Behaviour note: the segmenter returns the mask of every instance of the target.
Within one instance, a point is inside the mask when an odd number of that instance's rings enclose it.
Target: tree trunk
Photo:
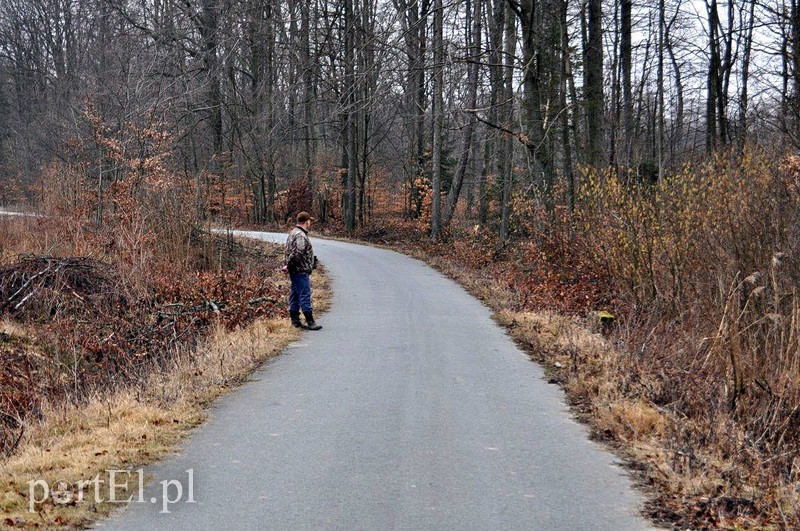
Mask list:
[[[443,11],[442,0],[434,0],[433,81],[433,132],[432,155],[432,202],[430,228],[430,239],[437,240],[441,235],[441,192],[442,170],[442,152],[444,109],[443,94],[444,47],[443,38]]]
[[[263,141],[264,135],[262,120],[265,109],[265,93],[267,52],[265,46],[263,35],[266,29],[265,10],[262,0],[252,0],[249,11],[248,35],[250,50],[250,65],[252,110],[251,115],[253,144],[259,144]],[[264,224],[267,219],[267,192],[266,171],[261,149],[254,149],[252,154],[253,160],[251,165],[253,201],[253,217],[256,224]]]
[[[417,218],[421,215],[422,201],[417,181],[425,176],[425,120],[426,100],[425,65],[426,31],[430,0],[414,1],[409,5],[406,0],[394,0],[395,6],[400,16],[401,27],[403,31],[407,62],[406,83],[404,87],[404,97],[406,112],[410,122],[409,135],[410,170],[408,172],[408,204],[410,217]]]
[[[706,151],[710,153],[716,150],[718,141],[717,126],[717,105],[720,70],[720,62],[719,45],[717,37],[717,32],[719,24],[716,0],[706,0],[708,18],[709,50],[710,54],[707,77],[706,125]]]
[[[658,179],[661,180],[664,175],[664,72],[664,47],[665,11],[665,4],[664,0],[659,0],[658,9],[658,54],[657,77],[656,114],[656,141],[657,157]]]
[[[796,139],[800,134],[800,7],[797,0],[791,0],[790,6],[791,46],[791,52],[790,69],[792,77],[792,83],[791,92],[789,98],[789,103],[791,126],[790,135]]]
[[[505,32],[503,86],[503,101],[501,107],[501,118],[503,126],[508,130],[513,130],[514,84],[514,62],[517,41],[516,22],[510,6],[506,8],[505,21]],[[513,144],[514,140],[511,135],[505,134],[499,150],[500,170],[500,178],[503,184],[501,211],[500,240],[504,241],[508,239],[510,228],[511,204],[511,197],[513,189]]]
[[[499,108],[503,94],[503,35],[505,30],[506,6],[506,0],[494,0],[491,4],[492,10],[487,12],[489,31],[489,47],[488,51],[489,61],[490,99],[487,120],[490,124],[497,124],[500,119]],[[488,177],[490,173],[498,176],[502,174],[502,164],[500,160],[500,145],[502,141],[497,129],[492,127],[486,130],[486,139],[484,145],[484,164],[479,183],[479,222],[482,227],[488,223],[489,203]]]
[[[356,183],[358,168],[357,160],[358,154],[358,127],[356,107],[355,53],[355,37],[353,0],[345,0],[345,19],[346,23],[345,34],[345,83],[344,87],[346,106],[345,112],[346,118],[346,136],[347,174],[345,194],[345,230],[350,233],[354,231],[356,220]]]
[[[632,83],[632,0],[621,0],[621,23],[620,27],[621,35],[620,54],[622,90],[622,129],[623,133],[622,160],[625,165],[631,164],[631,153],[633,137],[633,106]]]
[[[276,24],[280,19],[277,0],[266,0],[265,22],[266,58],[265,80],[266,122],[266,159],[267,197],[266,220],[269,224],[277,219],[276,205],[277,185],[275,171],[275,137],[276,121],[275,117],[277,106],[275,92],[277,81],[276,46]]]
[[[755,1],[751,1],[746,23],[746,28],[744,37],[742,62],[741,71],[741,83],[739,113],[739,133],[738,137],[739,145],[739,149],[743,150],[747,142],[747,134],[748,94],[749,72],[755,20]]]
[[[686,145],[683,126],[684,120],[684,89],[681,70],[672,43],[671,30],[681,10],[676,9],[674,15],[665,29],[665,45],[670,58],[673,72],[676,98],[676,104],[674,112],[674,125],[671,132],[670,152],[673,157],[678,147],[678,142],[682,143]]]
[[[314,192],[314,179],[313,168],[316,151],[316,138],[314,104],[314,67],[315,61],[312,61],[311,47],[312,39],[311,16],[311,0],[301,0],[301,60],[303,91],[303,109],[304,149],[308,192],[313,204]]]
[[[603,90],[603,54],[602,31],[602,0],[589,0],[588,7],[588,39],[586,55],[586,97],[587,141],[587,161],[591,166],[599,163],[601,159],[603,136],[604,97]]]
[[[563,172],[567,179],[568,208],[570,213],[574,213],[576,196],[575,178],[573,168],[572,152],[570,136],[569,109],[567,105],[568,81],[571,76],[571,69],[568,24],[568,0],[561,0],[561,68],[560,91],[560,105],[563,151]]]
[[[781,62],[781,100],[779,116],[779,125],[781,133],[785,136],[789,134],[790,126],[789,127],[790,120],[789,119],[791,103],[790,88],[790,77],[789,68],[790,62],[791,40],[794,34],[794,31],[786,31],[784,25],[781,25],[782,35],[780,52]],[[791,14],[796,13],[794,8],[796,0],[791,0],[792,4]],[[790,15],[789,20],[795,20]],[[782,14],[786,15],[785,10]]]
[[[561,33],[555,27],[558,17],[557,10],[546,13],[541,9],[544,5],[532,0],[523,0],[516,11],[522,28],[522,47],[524,96],[522,104],[525,126],[524,143],[535,166],[531,171],[533,184],[537,186],[538,192],[544,196],[546,204],[551,204],[552,185],[555,181],[555,172],[550,142],[547,137],[548,111],[552,106],[549,100],[550,92],[557,84],[558,76],[561,66],[554,51],[560,48]]]
[[[477,123],[477,117],[474,112],[477,106],[477,100],[479,73],[478,69],[481,46],[481,0],[466,0],[467,20],[466,44],[469,51],[469,65],[467,106],[469,111],[467,123],[464,132],[461,155],[453,182],[448,194],[441,222],[444,227],[448,226],[455,211],[473,149],[474,135]]]

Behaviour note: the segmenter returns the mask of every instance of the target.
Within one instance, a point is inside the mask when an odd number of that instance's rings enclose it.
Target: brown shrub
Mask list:
[[[665,409],[682,420],[664,439],[684,452],[713,456],[735,468],[724,476],[719,492],[704,492],[711,500],[729,497],[770,505],[774,514],[783,513],[787,521],[798,522],[797,507],[787,509],[776,493],[799,481],[796,457],[800,451],[800,301],[797,290],[799,284],[800,202],[796,189],[800,163],[791,157],[778,164],[770,154],[748,149],[741,155],[721,155],[709,164],[686,167],[653,186],[632,185],[614,174],[587,173],[577,225],[589,252],[608,271],[619,300],[621,357],[619,371],[640,384],[627,386],[626,392]],[[705,508],[714,511],[714,502]]]

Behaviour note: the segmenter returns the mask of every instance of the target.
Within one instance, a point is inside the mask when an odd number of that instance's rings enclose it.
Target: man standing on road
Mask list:
[[[285,264],[282,270],[290,275],[291,283],[291,289],[289,301],[289,309],[292,324],[296,327],[319,331],[322,327],[314,322],[311,294],[310,274],[316,266],[316,260],[308,234],[313,218],[306,212],[300,212],[296,218],[296,226],[290,233],[287,240],[285,252]],[[300,312],[301,308],[307,322],[304,326],[300,319]]]

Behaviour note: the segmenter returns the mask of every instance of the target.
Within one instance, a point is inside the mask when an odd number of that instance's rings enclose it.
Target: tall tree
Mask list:
[[[504,63],[502,101],[500,110],[503,127],[507,130],[513,130],[514,104],[514,61],[516,53],[517,35],[516,20],[509,5],[504,16],[505,26]],[[505,134],[499,148],[499,176],[503,184],[501,206],[500,239],[504,241],[508,239],[510,228],[511,204],[511,198],[513,183],[513,136]],[[531,113],[536,115],[535,121],[539,119],[539,112]],[[530,102],[531,105],[539,105],[539,102]],[[543,131],[540,139],[544,140]]]
[[[601,156],[603,143],[604,100],[603,79],[603,42],[602,19],[602,0],[588,0],[588,37],[586,55],[586,86],[585,90],[586,102],[587,142],[587,160],[590,165],[599,164]]]
[[[719,41],[718,39],[719,17],[716,0],[706,0],[706,5],[708,17],[709,61],[707,75],[706,127],[706,150],[711,153],[716,149],[719,141],[718,127],[717,102],[721,85]]]
[[[788,71],[791,72],[791,87],[789,97],[789,108],[792,124],[790,132],[796,138],[800,137],[800,2],[797,0],[790,0],[789,9],[790,43],[788,66]]]
[[[360,148],[361,152],[359,158],[360,164],[358,190],[358,217],[359,223],[365,223],[368,213],[368,182],[370,170],[371,144],[371,137],[374,130],[371,110],[376,97],[378,78],[376,64],[375,41],[375,16],[377,4],[376,0],[361,0],[360,25],[357,33],[358,39],[357,51],[358,55],[359,76],[359,104],[358,108],[359,116]]]
[[[274,51],[274,38],[271,0],[250,0],[247,30],[247,36],[250,48],[249,59],[251,125],[249,146],[241,150],[251,155],[249,166],[250,170],[254,209],[254,221],[259,224],[274,220],[275,183],[272,159],[272,128],[273,115],[271,102],[273,89]],[[259,149],[263,144],[267,149]]]
[[[434,0],[433,55],[433,109],[432,176],[432,198],[430,232],[430,237],[435,240],[441,236],[441,205],[443,134],[444,107],[443,90],[444,61],[443,10],[442,0]]]
[[[202,38],[204,70],[207,77],[207,102],[213,150],[212,161],[212,168],[215,173],[221,173],[224,146],[222,108],[222,99],[220,83],[220,73],[218,51],[218,43],[219,39],[218,28],[220,5],[220,0],[202,0],[201,10],[198,16],[198,29]]]
[[[631,157],[631,150],[633,138],[633,105],[632,80],[632,0],[621,0],[620,19],[620,56],[622,108],[622,121],[623,143],[622,150],[624,163],[629,164]]]
[[[743,149],[747,141],[749,95],[748,90],[754,29],[755,25],[755,0],[751,0],[744,23],[744,32],[742,36],[742,59],[740,89],[739,108],[739,130],[738,139],[740,149]]]
[[[659,0],[658,5],[658,54],[656,94],[656,119],[657,121],[655,129],[656,139],[655,143],[657,155],[658,180],[662,179],[664,174],[664,110],[664,61],[665,39],[665,0]]]
[[[687,142],[684,136],[684,111],[685,103],[683,75],[681,69],[676,53],[672,35],[681,7],[681,2],[679,1],[671,18],[669,23],[665,26],[665,46],[670,58],[670,62],[674,78],[675,100],[675,107],[673,112],[674,118],[670,146],[671,153],[674,155],[679,143],[685,145]]]
[[[355,229],[356,217],[356,184],[358,168],[358,117],[356,109],[356,102],[357,94],[355,64],[355,21],[353,5],[353,0],[344,0],[345,32],[345,49],[344,53],[345,75],[344,94],[345,111],[345,150],[347,166],[345,193],[345,230],[350,233]]]
[[[706,149],[711,152],[717,147],[725,146],[728,142],[730,134],[727,114],[729,81],[734,64],[733,59],[734,35],[735,31],[733,1],[728,2],[727,29],[723,28],[720,18],[717,0],[706,0],[709,44],[709,58],[707,82],[708,98],[706,110],[707,132]]]
[[[393,0],[399,16],[404,43],[404,50],[406,58],[406,74],[404,86],[404,101],[408,127],[409,153],[406,173],[409,192],[408,197],[408,213],[413,217],[419,217],[423,202],[416,182],[425,175],[425,150],[426,140],[425,131],[426,93],[425,68],[426,62],[425,52],[427,48],[427,23],[430,7],[430,0]]]
[[[576,197],[576,185],[573,164],[570,116],[574,114],[570,110],[568,104],[568,87],[570,83],[574,84],[572,77],[568,23],[568,0],[561,0],[561,74],[559,90],[560,94],[560,108],[563,156],[563,172],[567,179],[568,208],[570,213],[574,212]]]
[[[506,0],[494,0],[491,4],[491,10],[487,9],[489,74],[490,92],[487,116],[488,126],[484,143],[483,165],[479,183],[479,224],[484,225],[488,223],[489,197],[487,187],[488,174],[502,174],[499,152],[501,141],[499,133],[500,128],[495,127],[499,122],[499,108],[503,96],[504,72],[503,38],[505,27],[506,12],[510,13]]]
[[[466,24],[465,39],[468,52],[467,62],[469,63],[468,72],[468,87],[467,102],[468,120],[465,126],[459,162],[447,198],[442,217],[442,225],[446,227],[450,222],[455,211],[473,150],[474,136],[477,123],[477,118],[475,111],[477,104],[479,73],[479,57],[480,53],[482,28],[481,23],[481,8],[482,2],[478,0],[466,0]]]
[[[316,36],[312,28],[312,17],[311,0],[301,0],[300,4],[301,18],[301,30],[300,63],[302,72],[303,96],[303,134],[305,154],[306,176],[310,196],[313,198],[314,192],[313,168],[314,158],[317,147],[316,136],[314,100],[315,96],[314,77],[314,66],[317,58],[312,58],[312,41]]]
[[[523,98],[522,103],[525,131],[519,138],[524,144],[534,165],[530,170],[534,182],[541,193],[550,193],[548,186],[555,182],[555,170],[552,157],[551,144],[546,137],[548,130],[549,90],[560,69],[560,63],[553,60],[557,57],[552,51],[560,49],[560,30],[553,31],[553,27],[557,28],[557,10],[539,9],[540,4],[533,0],[523,0],[517,5],[512,4],[521,26]],[[556,42],[548,40],[556,35]]]

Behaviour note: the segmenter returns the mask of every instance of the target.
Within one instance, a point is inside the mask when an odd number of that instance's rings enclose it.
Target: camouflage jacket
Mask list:
[[[285,263],[290,273],[305,273],[310,274],[314,267],[314,255],[313,248],[307,233],[302,227],[295,227],[291,232],[288,237],[285,250]]]

